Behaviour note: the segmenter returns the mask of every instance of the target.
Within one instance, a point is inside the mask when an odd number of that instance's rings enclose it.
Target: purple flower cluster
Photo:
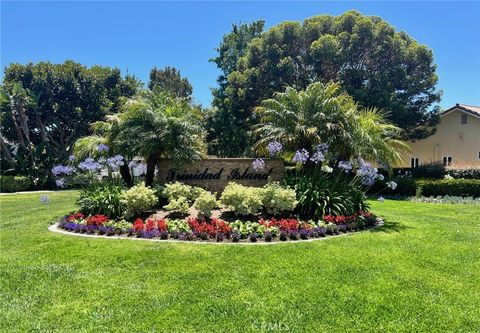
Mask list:
[[[68,159],[70,161],[74,161],[75,160],[75,156],[74,155],[70,155]]]
[[[351,170],[352,168],[352,163],[348,161],[339,161],[338,166],[338,168],[347,172]]]
[[[101,143],[103,144],[99,144],[97,148],[98,151],[101,152],[108,152],[110,148],[109,147],[108,145]]]
[[[361,179],[362,184],[366,186],[372,186],[379,177],[378,176],[378,172],[377,168],[374,168],[370,163],[366,162],[362,159],[359,160],[360,166],[356,173]]]
[[[268,148],[270,156],[272,157],[277,155],[282,151],[283,147],[283,146],[280,142],[276,141],[273,141],[268,144]]]
[[[140,176],[146,174],[147,168],[146,164],[139,161],[132,160],[128,165],[129,168],[132,169],[134,177],[135,176]]]
[[[75,168],[71,166],[69,166],[57,165],[52,168],[52,174],[55,176],[63,175],[67,175],[67,176],[71,174],[75,171]]]
[[[263,159],[257,158],[259,159],[255,159],[252,163],[252,166],[255,171],[261,171],[265,170],[265,161]]]
[[[98,162],[97,162],[93,159],[89,157],[90,158],[86,158],[85,161],[79,163],[78,167],[82,170],[85,171],[96,171],[101,169],[102,167],[102,165]]]
[[[305,149],[299,149],[301,150],[297,150],[292,160],[293,162],[300,163],[305,163],[309,158],[309,154],[307,150]]]
[[[319,150],[318,150],[312,155],[313,156],[309,159],[316,164],[319,164],[317,163],[321,162],[325,161],[325,157],[323,153]]]
[[[60,178],[56,180],[55,179],[56,186],[60,188],[63,188],[65,185],[65,180],[64,178]]]
[[[107,161],[108,166],[114,170],[117,170],[119,166],[123,166],[125,164],[123,156],[119,155],[118,155],[111,157],[107,158],[106,163]]]

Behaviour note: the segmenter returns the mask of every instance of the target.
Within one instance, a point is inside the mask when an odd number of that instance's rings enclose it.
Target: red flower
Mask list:
[[[325,215],[323,219],[326,221],[324,222],[330,223],[334,223],[335,219],[336,218],[332,215]]]
[[[159,231],[166,231],[168,230],[168,226],[165,220],[163,219],[161,219],[157,221],[157,226]]]
[[[98,214],[87,218],[87,225],[91,225],[102,226],[107,220],[108,222],[108,217],[102,214]]]
[[[148,231],[153,231],[155,228],[155,220],[152,218],[148,218],[146,222],[145,229],[148,233]]]
[[[142,219],[138,218],[134,221],[133,228],[134,232],[138,232],[143,230],[144,228],[145,227],[143,222]]]

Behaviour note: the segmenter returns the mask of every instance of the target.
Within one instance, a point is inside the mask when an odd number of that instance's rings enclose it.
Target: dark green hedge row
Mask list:
[[[447,195],[452,196],[467,196],[480,197],[480,180],[476,179],[455,179],[451,180],[420,180],[416,181],[416,196],[443,196]]]
[[[480,179],[480,169],[450,169],[446,171],[446,174],[456,179]]]
[[[375,195],[382,195],[419,196],[443,196],[447,195],[454,196],[467,196],[480,197],[480,179],[455,179],[451,180],[441,179],[417,179],[406,177],[398,177],[391,179],[397,183],[397,187],[394,191],[385,187],[385,182],[380,182],[374,185],[369,191],[370,194]]]
[[[411,174],[412,177],[418,179],[444,179],[446,175],[448,175],[456,179],[480,179],[480,168],[474,169],[446,169],[444,164],[437,162],[419,165],[419,166],[415,168],[396,168],[393,170],[395,175],[403,175],[407,173]]]
[[[3,192],[13,192],[30,190],[32,187],[31,181],[26,177],[24,176],[7,176],[3,175],[1,176],[0,177],[0,191]]]

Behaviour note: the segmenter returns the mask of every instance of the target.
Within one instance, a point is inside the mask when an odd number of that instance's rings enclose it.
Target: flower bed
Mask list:
[[[297,241],[324,237],[371,228],[377,224],[378,220],[371,212],[360,211],[350,216],[325,216],[324,220],[316,221],[302,221],[295,218],[282,218],[260,219],[256,221],[244,221],[238,220],[230,222],[215,218],[201,219],[190,217],[186,219],[163,219],[151,217],[144,220],[137,218],[133,223],[122,220],[118,221],[110,220],[104,215],[85,216],[81,213],[76,213],[63,217],[59,222],[58,227],[70,232],[97,235],[132,237],[149,239],[194,241],[209,242],[254,242]]]

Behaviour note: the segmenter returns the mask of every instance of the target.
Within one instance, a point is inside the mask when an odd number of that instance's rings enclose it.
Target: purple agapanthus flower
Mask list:
[[[75,171],[75,168],[71,166],[69,166],[57,165],[52,168],[52,174],[55,176],[63,175],[67,175],[67,176],[71,174]]]
[[[102,143],[97,146],[97,150],[100,152],[108,152],[110,148],[109,147],[108,145]]]
[[[372,186],[375,182],[377,178],[378,174],[378,172],[377,168],[374,168],[370,163],[366,162],[362,159],[359,160],[360,166],[356,173],[361,179],[362,184],[366,186]]]
[[[255,159],[252,163],[252,166],[255,171],[261,171],[265,170],[265,161],[263,159],[257,158],[259,159]]]
[[[299,149],[301,150],[297,150],[292,160],[293,162],[300,163],[305,163],[309,158],[309,154],[307,150],[305,149]]]
[[[319,164],[317,163],[321,162],[325,161],[325,157],[322,151],[318,150],[311,156],[310,160],[316,164]]]
[[[338,164],[338,168],[343,170],[346,171],[350,171],[352,168],[352,163],[348,161],[340,161]]]
[[[86,158],[85,161],[79,163],[78,167],[82,170],[87,171],[96,171],[101,169],[102,167],[102,165],[94,160],[95,159],[88,157],[90,158]]]
[[[385,176],[381,174],[377,174],[377,178],[378,180],[383,181],[385,177],[383,177]]]
[[[74,161],[75,160],[75,156],[73,154],[69,156],[68,160],[70,161]]]
[[[60,179],[55,180],[56,186],[60,188],[63,188],[65,185],[65,180],[64,178],[60,178]]]
[[[268,144],[268,148],[270,156],[272,157],[277,155],[282,151],[283,147],[283,146],[280,142],[276,141],[273,141]]]

